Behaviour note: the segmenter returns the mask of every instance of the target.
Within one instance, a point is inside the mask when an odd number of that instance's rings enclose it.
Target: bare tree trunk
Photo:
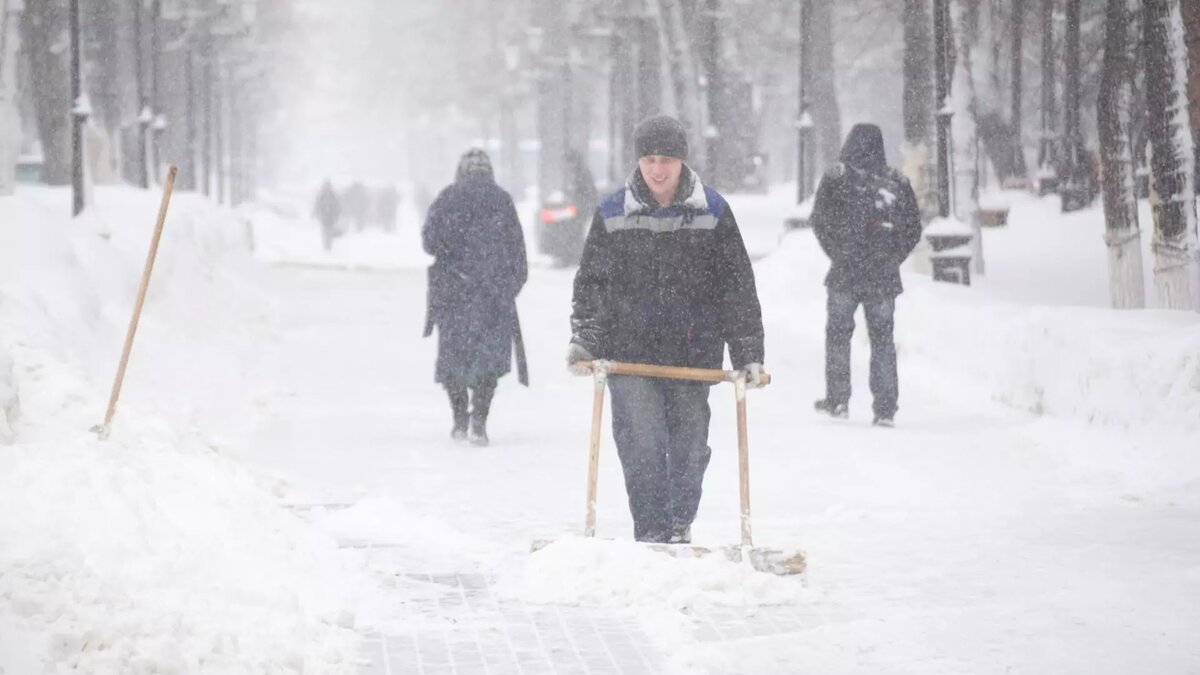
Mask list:
[[[1043,195],[1058,190],[1058,180],[1055,131],[1057,126],[1056,62],[1054,43],[1054,16],[1055,0],[1041,0],[1041,9],[1040,20],[1042,24],[1041,69],[1042,73],[1041,100],[1041,117],[1037,175],[1038,185],[1038,193]]]
[[[700,39],[704,42],[703,60],[707,86],[708,128],[706,132],[706,160],[708,167],[708,180],[719,189],[727,189],[734,181],[730,167],[730,126],[736,122],[728,116],[729,74],[724,60],[722,26],[718,18],[722,9],[720,0],[706,0]]]
[[[1067,0],[1065,45],[1064,50],[1065,64],[1064,101],[1063,167],[1060,178],[1064,181],[1061,186],[1062,210],[1068,213],[1085,207],[1093,200],[1094,192],[1080,125],[1082,72],[1080,51],[1081,11],[1082,0]]]
[[[987,272],[982,247],[983,241],[979,213],[979,198],[981,187],[983,157],[982,153],[978,112],[980,108],[980,88],[977,84],[987,57],[987,48],[982,38],[984,34],[980,0],[954,0],[948,4],[947,24],[958,59],[952,71],[951,98],[954,104],[952,167],[953,171],[952,214],[969,224],[975,233],[970,243],[972,253],[972,271],[981,276]]]
[[[71,183],[71,133],[70,114],[71,106],[68,22],[65,4],[59,0],[40,0],[27,4],[22,19],[23,43],[29,53],[32,79],[37,84],[32,88],[38,128],[44,154],[46,183],[53,185],[66,185]]]
[[[1080,100],[1081,80],[1080,57],[1080,32],[1081,0],[1067,0],[1066,19],[1066,30],[1064,52],[1065,67],[1064,106],[1064,135],[1069,143],[1071,138],[1080,135]]]
[[[124,43],[133,36],[123,34],[128,3],[120,3],[116,0],[92,0],[85,5],[84,28],[88,62],[88,90],[95,114],[94,120],[111,137],[115,138],[118,129],[129,109],[124,86],[129,80],[123,67],[121,53]]]
[[[19,124],[16,108],[16,58],[18,37],[15,33],[16,13],[11,10],[12,0],[0,0],[0,196],[10,194],[14,188],[16,159],[18,152]]]
[[[1131,16],[1138,0],[1107,0],[1106,36],[1101,90],[1098,105],[1098,121],[1103,179],[1102,186],[1106,225],[1105,239],[1109,254],[1110,293],[1113,307],[1120,309],[1136,309],[1145,307],[1145,295],[1138,211],[1134,182],[1133,148],[1130,136],[1132,98],[1133,54],[1137,44],[1136,25]]]
[[[1186,48],[1183,37],[1180,0],[1143,0],[1144,20],[1143,24],[1153,179],[1158,199],[1154,205],[1155,227],[1154,249],[1156,256],[1155,279],[1160,305],[1166,308],[1200,310],[1200,248],[1197,241],[1197,220],[1194,181],[1194,143],[1188,126],[1187,75]]]
[[[1190,77],[1188,88],[1188,97],[1191,102],[1191,124],[1193,135],[1193,141],[1196,147],[1196,166],[1200,168],[1200,2],[1192,1],[1183,4],[1183,17],[1185,29]],[[1196,181],[1196,189],[1200,194],[1200,181]]]
[[[568,108],[563,102],[569,95],[567,87],[568,50],[566,9],[559,0],[540,0],[533,8],[535,12],[534,19],[546,36],[544,48],[546,74],[537,83],[537,126],[540,143],[538,181],[540,199],[546,200],[557,191],[566,192],[565,158],[569,140],[566,130]]]
[[[933,55],[932,19],[929,10],[929,0],[905,0],[904,15],[904,61],[903,65],[904,85],[903,109],[905,134],[905,140],[911,144],[921,144],[930,142],[933,129],[934,92],[931,64]]]
[[[1014,0],[1013,4],[1010,30],[1011,44],[1012,92],[1010,122],[1012,128],[1013,166],[1015,175],[1021,178],[1027,177],[1027,170],[1022,139],[1022,132],[1023,46],[1023,35],[1026,0]]]
[[[833,2],[813,2],[812,12],[813,40],[812,48],[813,58],[813,116],[818,138],[818,159],[825,169],[838,162],[842,141],[840,108],[837,99],[836,72],[834,53]]]
[[[669,55],[677,109],[680,120],[689,133],[688,143],[692,149],[690,162],[695,168],[703,170],[707,168],[703,154],[703,133],[700,108],[701,102],[698,86],[699,81],[696,55],[691,44],[684,20],[683,9],[678,0],[660,0],[668,38]]]
[[[904,13],[904,60],[903,69],[904,81],[903,108],[905,135],[904,158],[904,171],[911,183],[918,198],[924,220],[928,221],[938,214],[935,168],[932,155],[933,115],[936,106],[932,65],[934,50],[929,0],[905,0]]]

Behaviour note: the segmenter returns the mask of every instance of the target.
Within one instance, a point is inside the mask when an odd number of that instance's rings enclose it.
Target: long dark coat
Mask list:
[[[436,324],[438,331],[438,353],[435,378],[438,383],[471,386],[500,377],[510,371],[516,318],[515,298],[527,279],[526,250],[521,226],[511,197],[488,176],[469,174],[443,190],[430,207],[423,230],[423,249],[436,258],[429,274],[429,306],[426,336]]]
[[[864,298],[894,297],[903,291],[899,268],[921,238],[920,208],[909,182],[902,174],[886,165],[882,135],[877,125],[859,124],[852,129],[842,150],[841,161],[825,174],[818,189],[811,221],[818,241],[832,262],[826,283],[829,288]]]

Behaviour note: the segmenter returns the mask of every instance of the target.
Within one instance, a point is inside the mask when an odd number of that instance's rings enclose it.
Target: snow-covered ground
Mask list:
[[[230,214],[185,195],[174,206],[112,440],[101,444],[87,428],[100,420],[144,255],[157,197],[126,190],[99,190],[97,207],[79,221],[68,221],[66,192],[30,189],[0,200],[0,402],[14,412],[13,443],[0,446],[0,668],[16,674],[74,667],[83,672],[356,672],[363,635],[407,635],[445,622],[403,573],[472,572],[489,579],[499,597],[536,605],[595,607],[635,615],[671,671],[716,673],[1187,672],[1200,668],[1200,541],[1200,315],[1110,311],[1099,209],[1061,217],[1053,200],[1014,195],[1009,228],[984,231],[987,274],[971,289],[943,286],[909,273],[896,317],[902,395],[896,430],[870,428],[866,334],[855,336],[855,393],[849,421],[824,420],[810,411],[822,388],[825,261],[809,232],[781,236],[790,189],[730,199],[756,264],[773,386],[751,394],[750,419],[755,537],[760,545],[808,552],[806,580],[768,577],[725,562],[666,558],[627,544],[580,541],[591,386],[564,373],[571,272],[536,264],[519,302],[534,381],[528,390],[506,377],[496,398],[488,450],[453,444],[443,392],[432,382],[434,342],[421,339],[425,288],[416,214],[407,208],[396,236],[371,232],[344,237],[323,254],[316,225],[259,206]],[[698,543],[733,544],[739,531],[732,392],[713,390],[712,460],[694,533]],[[607,436],[601,458],[599,532],[623,540],[631,528],[615,453]],[[713,639],[698,628],[708,613],[763,615],[786,610],[794,626],[755,638]],[[564,536],[564,542],[530,556],[531,540]],[[254,259],[247,254],[247,223],[253,224]]]

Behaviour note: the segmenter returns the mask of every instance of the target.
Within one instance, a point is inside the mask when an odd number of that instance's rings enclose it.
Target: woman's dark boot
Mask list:
[[[468,392],[465,387],[459,388],[446,387],[450,399],[454,423],[451,435],[452,439],[457,440],[465,440],[468,435]]]
[[[472,408],[470,419],[469,441],[473,445],[485,448],[489,443],[486,426],[491,404],[496,386],[496,381],[482,383],[472,388]]]

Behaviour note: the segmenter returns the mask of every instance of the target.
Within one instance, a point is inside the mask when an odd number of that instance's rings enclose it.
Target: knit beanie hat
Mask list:
[[[635,130],[634,139],[635,151],[638,158],[654,155],[670,157],[686,160],[688,155],[688,143],[685,129],[679,121],[669,116],[659,115],[647,119],[638,124]]]

